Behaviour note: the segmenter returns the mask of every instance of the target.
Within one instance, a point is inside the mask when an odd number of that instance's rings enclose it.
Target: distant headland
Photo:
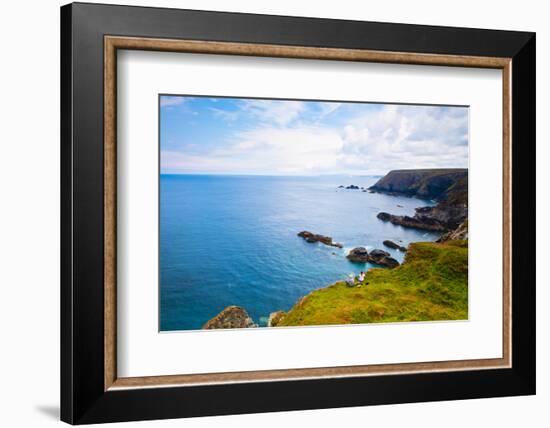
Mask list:
[[[414,216],[401,216],[381,211],[377,216],[380,220],[407,227],[440,232],[449,232],[459,227],[468,218],[468,169],[419,169],[417,170],[395,170],[390,172],[368,189],[372,191],[382,193],[408,196],[433,200],[438,202],[436,206],[426,206],[417,208]]]

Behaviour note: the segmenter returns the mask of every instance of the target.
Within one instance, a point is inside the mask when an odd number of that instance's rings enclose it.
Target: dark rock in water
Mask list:
[[[447,226],[436,219],[425,216],[421,218],[407,216],[403,216],[395,215],[384,212],[380,212],[377,216],[377,218],[383,221],[389,221],[393,224],[398,225],[405,227],[414,228],[423,230],[434,231],[442,232],[448,230]]]
[[[398,261],[395,259],[391,257],[384,257],[374,262],[375,261],[371,262],[379,265],[387,267],[391,269],[392,268],[398,267],[400,265]]]
[[[402,252],[406,252],[407,250],[405,247],[401,246],[394,242],[390,240],[386,240],[382,243],[386,246],[393,249],[396,249]]]
[[[350,185],[344,188],[354,190],[358,190],[360,189],[359,186],[354,185]]]
[[[267,325],[269,327],[275,327],[279,324],[286,314],[284,311],[278,311],[270,313]]]
[[[365,247],[357,247],[352,249],[346,257],[352,262],[361,263],[365,263],[369,261],[369,254]]]
[[[246,310],[238,306],[228,306],[216,316],[203,325],[202,329],[218,329],[241,328],[246,328],[257,327],[257,326],[247,313]]]
[[[362,189],[362,192],[367,192],[367,189]],[[372,193],[372,192],[371,191],[371,193]]]
[[[391,220],[392,216],[391,214],[385,212],[381,212],[377,214],[377,218],[383,221],[387,221]]]
[[[308,231],[302,231],[297,234],[297,236],[302,237],[305,241],[309,243],[313,243],[320,242],[326,245],[341,248],[343,247],[342,244],[334,242],[331,237],[313,233]]]
[[[340,186],[337,187],[339,188],[345,188],[345,186],[344,185],[340,185]]]
[[[390,253],[387,252],[379,249],[375,249],[370,252],[370,257],[376,259],[383,257],[390,256]]]
[[[369,253],[364,247],[357,247],[352,249],[346,257],[352,262],[359,263],[367,263],[367,262],[387,267],[392,268],[399,266],[399,262],[391,257],[389,253],[382,250],[377,249],[373,250]]]

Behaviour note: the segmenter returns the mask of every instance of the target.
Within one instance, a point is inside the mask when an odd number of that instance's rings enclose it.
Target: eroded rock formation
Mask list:
[[[370,253],[363,247],[356,247],[350,251],[346,257],[352,262],[357,263],[371,263],[390,268],[393,268],[399,266],[399,262],[395,259],[391,257],[389,253],[385,251],[377,249],[372,250]]]
[[[305,241],[309,243],[313,243],[320,242],[326,245],[339,248],[343,248],[342,244],[334,242],[331,237],[313,233],[308,231],[302,231],[297,234],[297,236],[302,237]]]
[[[407,251],[406,247],[401,246],[398,244],[390,240],[384,240],[383,243],[386,246],[393,249],[396,249],[402,252],[406,252]]]
[[[217,315],[204,324],[203,329],[218,329],[241,328],[246,328],[257,327],[257,326],[249,315],[246,310],[238,306],[228,306]]]

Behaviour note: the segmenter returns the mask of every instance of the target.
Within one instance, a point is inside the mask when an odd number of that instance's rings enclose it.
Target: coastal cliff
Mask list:
[[[409,196],[413,196],[424,199],[432,199],[440,201],[450,198],[454,200],[462,193],[467,192],[467,188],[468,170],[459,168],[447,169],[422,169],[400,170],[392,170],[368,189],[377,192],[395,194]],[[462,202],[467,202],[467,200],[462,200]]]
[[[468,244],[464,239],[442,243],[421,242],[409,245],[405,261],[402,265],[393,269],[375,268],[368,271],[364,280],[360,287],[349,287],[343,280],[326,287],[313,291],[301,299],[286,313],[277,320],[276,327],[289,326],[351,324],[370,323],[468,319]]]
[[[299,299],[289,311],[285,312],[280,310],[269,314],[267,327],[374,323],[443,320],[459,320],[468,318],[468,224],[467,219],[455,230],[443,235],[437,242],[423,242],[411,243],[406,249],[406,256],[403,264],[396,263],[393,269],[383,268],[373,268],[368,270],[363,281],[356,282],[350,286],[349,281],[340,281],[313,291]],[[243,308],[236,306],[229,306],[205,324],[202,328],[209,329],[258,327]],[[372,250],[371,254],[378,252],[385,253],[380,250]]]
[[[422,169],[420,170],[399,170],[391,171],[371,187],[370,191],[398,195],[403,195],[439,201],[436,206],[425,206],[416,208],[414,216],[402,216],[384,212],[380,212],[377,216],[381,221],[387,221],[400,226],[439,232],[446,232],[456,229],[468,218],[468,169]]]
[[[202,328],[205,329],[223,329],[246,328],[258,327],[257,326],[244,308],[232,305],[227,307],[214,317],[205,323]]]

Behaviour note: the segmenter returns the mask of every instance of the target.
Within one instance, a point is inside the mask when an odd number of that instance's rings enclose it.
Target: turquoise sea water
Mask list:
[[[415,207],[433,204],[418,199],[339,189],[339,185],[353,184],[367,188],[380,177],[369,176],[353,177],[336,176],[306,177],[175,175],[160,175],[160,331],[197,329],[230,304],[244,307],[257,324],[265,325],[270,312],[290,309],[299,298],[313,290],[373,266],[350,263],[344,256],[355,246],[384,249],[401,262],[404,254],[382,246],[382,240],[389,239],[405,246],[411,242],[436,240],[439,234],[407,229],[377,220],[376,215],[380,211],[413,215]],[[343,249],[308,243],[295,235],[303,230],[330,236],[344,245]]]

